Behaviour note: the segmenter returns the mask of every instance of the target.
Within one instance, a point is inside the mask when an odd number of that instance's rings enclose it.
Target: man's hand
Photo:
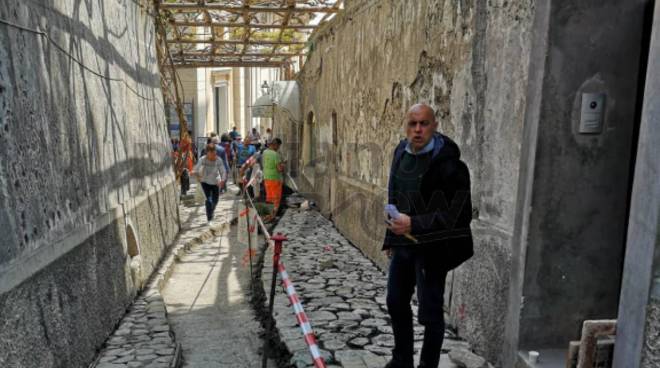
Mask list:
[[[388,227],[394,234],[399,235],[409,234],[411,231],[411,219],[408,215],[404,214],[400,214],[399,218],[391,220],[390,224]]]
[[[385,255],[389,258],[393,257],[392,256],[392,249],[390,248],[385,250],[384,251]]]
[[[224,181],[220,180],[219,182],[218,180],[218,186],[219,188],[223,188],[224,184]]]

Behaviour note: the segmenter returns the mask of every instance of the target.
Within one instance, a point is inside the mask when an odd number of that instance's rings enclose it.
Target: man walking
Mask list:
[[[250,157],[256,153],[256,149],[251,143],[249,137],[245,138],[245,139],[242,143],[240,136],[235,142],[236,169],[240,170]],[[239,192],[237,193],[237,197],[243,194],[243,185],[241,176],[239,175],[236,179],[238,180]]]
[[[258,128],[252,128],[250,135],[249,133],[249,138],[252,143],[255,147],[257,151],[260,151],[261,147],[261,136],[257,129]]]
[[[228,158],[225,149],[223,145],[221,145],[220,139],[217,135],[211,138],[211,142],[215,145],[217,157],[219,157],[223,162],[224,167],[226,172],[228,173],[230,169],[228,162]],[[222,193],[226,191],[226,181],[220,188],[220,192]]]
[[[213,218],[213,214],[218,202],[220,189],[224,184],[227,178],[227,173],[223,161],[218,157],[215,145],[211,143],[206,146],[206,155],[199,159],[198,163],[193,172],[200,183],[205,195],[206,199],[205,205],[208,224]]]
[[[232,140],[236,140],[240,135],[241,134],[237,131],[237,127],[235,125],[229,133],[230,136]]]
[[[436,131],[438,125],[431,106],[416,103],[408,112],[405,121],[407,138],[395,148],[388,188],[388,203],[397,207],[398,212],[389,219],[383,249],[391,257],[386,300],[392,323],[395,343],[392,360],[388,363],[387,368],[413,368],[414,344],[412,313],[410,304],[412,295],[416,287],[419,306],[418,321],[425,327],[419,367],[438,368],[445,327],[443,309],[444,286],[447,272],[473,256],[473,245],[470,227],[471,217],[471,204],[469,172],[466,165],[461,161],[459,148],[452,140]]]
[[[278,152],[282,142],[280,138],[274,138],[262,155],[264,180],[264,184],[266,193],[266,202],[274,205],[273,215],[277,213],[281,201],[283,181],[282,173],[284,172],[284,164],[281,160],[280,156]]]

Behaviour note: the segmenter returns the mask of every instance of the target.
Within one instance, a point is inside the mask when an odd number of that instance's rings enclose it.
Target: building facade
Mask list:
[[[176,69],[182,84],[181,94],[184,109],[192,113],[187,115],[189,129],[193,131],[193,136],[201,142],[213,132],[222,134],[228,132],[235,126],[243,138],[253,128],[257,128],[262,135],[270,125],[270,119],[252,117],[252,105],[256,99],[264,93],[261,87],[264,82],[271,84],[279,79],[282,72],[278,68],[245,68],[233,67],[231,68],[214,68]],[[178,122],[177,115],[171,112],[170,121]],[[178,132],[174,132],[173,139],[178,137]]]

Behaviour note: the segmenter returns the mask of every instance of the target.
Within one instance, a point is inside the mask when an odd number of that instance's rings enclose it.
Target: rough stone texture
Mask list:
[[[380,251],[384,228],[382,214],[392,150],[403,136],[402,120],[407,109],[414,102],[427,102],[435,108],[441,131],[458,142],[472,174],[474,206],[479,209],[479,219],[474,222],[477,256],[448,279],[453,280],[452,317],[462,334],[475,342],[478,350],[494,360],[501,350],[505,314],[511,252],[510,245],[513,230],[529,58],[534,1],[475,1],[429,0],[410,2],[382,0],[378,1],[347,3],[347,13],[339,16],[316,37],[311,54],[300,76],[304,121],[276,133],[292,144],[283,151],[295,160],[294,150],[303,136],[302,158],[305,163],[310,137],[318,143],[316,165],[306,165],[297,179],[300,189],[315,200],[324,214],[330,215],[340,231],[382,267],[387,261]]]
[[[236,215],[234,205],[233,195],[237,189],[233,186],[229,186],[229,193],[232,197],[219,203],[214,220],[208,226],[203,205],[194,206],[189,203],[180,202],[179,210],[181,215],[181,232],[176,236],[175,245],[170,250],[158,269],[152,276],[148,285],[142,293],[132,304],[121,320],[113,334],[108,338],[92,366],[97,368],[134,366],[139,367],[178,367],[181,361],[180,341],[176,341],[167,308],[161,292],[174,271],[175,262],[193,247],[217,239],[213,237],[226,231],[227,226]],[[189,194],[194,199],[194,192],[199,189],[197,184],[192,184]]]
[[[483,358],[476,355],[470,351],[465,349],[456,349],[449,352],[449,356],[451,360],[455,363],[461,368],[488,368],[488,364]]]
[[[123,367],[131,363],[142,363],[145,367],[152,363],[171,363],[174,367],[179,356],[178,348],[174,336],[170,331],[167,313],[160,292],[155,288],[147,291],[135,300],[128,312],[122,319],[115,333],[107,340],[104,348],[97,357],[97,363],[93,366],[97,368],[112,367]],[[161,311],[155,315],[153,311]]]
[[[12,0],[0,2],[0,17],[22,26],[47,32],[58,45],[94,71],[126,82],[103,79],[83,69],[42,36],[0,24],[0,228],[2,232],[0,251],[0,366],[49,367],[82,367],[87,365],[120,318],[138,290],[155,268],[165,248],[170,245],[178,230],[177,195],[172,175],[158,70],[155,56],[153,19],[135,2],[110,2],[98,0],[80,2],[62,1],[30,2]],[[136,239],[138,256],[131,260],[128,254],[127,226],[131,227]],[[142,95],[138,98],[128,87]]]
[[[653,367],[660,366],[660,299],[653,298],[649,304],[646,319],[646,327],[644,335],[644,344],[642,350],[642,356],[641,367]]]
[[[53,366],[84,367],[93,359],[95,353],[119,320],[135,295],[139,285],[134,284],[128,264],[129,260],[122,246],[122,240],[125,235],[125,222],[117,220],[19,286],[0,296],[0,366],[49,367]],[[155,224],[160,220],[169,227],[163,229],[163,237],[167,240],[178,227],[171,214],[152,212],[156,203],[174,203],[176,192],[174,185],[152,197],[135,210],[130,215]],[[143,265],[143,280],[150,274],[159,259],[145,258]],[[155,254],[159,249],[159,244],[140,243],[145,251],[151,245]]]
[[[385,291],[387,276],[372,262],[339,233],[332,223],[316,211],[289,209],[272,232],[283,232],[289,239],[284,245],[282,260],[305,310],[328,364],[354,368],[381,368],[390,359],[393,346],[393,337],[385,302]],[[274,307],[274,314],[280,339],[292,355],[290,364],[303,368],[312,366],[310,355],[297,322],[291,305],[282,289],[278,287]],[[452,331],[447,331],[440,368],[455,368],[446,354],[454,349],[470,349],[469,344],[458,340]],[[272,252],[270,247],[266,254],[262,275],[263,286],[269,291],[272,270],[271,263]],[[415,322],[415,348],[418,355],[422,342],[424,329]],[[413,303],[413,314],[417,316],[417,307]]]

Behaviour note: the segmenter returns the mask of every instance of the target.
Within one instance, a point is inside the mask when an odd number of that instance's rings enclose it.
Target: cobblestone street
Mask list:
[[[289,240],[285,242],[282,260],[298,292],[316,334],[325,359],[328,363],[349,368],[382,368],[389,360],[394,342],[385,303],[386,274],[379,269],[337,231],[331,222],[315,211],[289,209],[273,231],[285,234]],[[311,366],[312,361],[286,295],[279,288],[276,298],[274,313],[281,338],[292,355],[291,364],[299,368]],[[454,368],[459,366],[451,362],[450,355],[468,367],[488,367],[487,363],[481,358],[471,353],[467,343],[456,338],[454,333],[447,331],[440,368]],[[263,273],[264,288],[268,286],[272,269],[270,261],[272,256],[270,252],[266,255]],[[423,326],[415,325],[415,347],[417,362],[423,336]],[[413,314],[417,316],[417,309],[413,306]]]
[[[97,368],[151,367],[247,368],[261,366],[263,327],[260,322],[266,309],[251,306],[250,271],[245,249],[237,241],[237,225],[231,221],[237,217],[237,201],[233,186],[230,192],[222,196],[214,220],[210,226],[206,224],[203,208],[191,195],[180,204],[180,214],[185,225],[179,237],[179,246],[175,247],[148,288],[133,304],[97,359]],[[329,367],[364,368],[383,368],[391,356],[393,338],[385,303],[386,275],[340,234],[329,221],[316,211],[292,208],[287,210],[273,231],[287,235],[282,259],[302,301],[319,343],[323,357]],[[276,351],[269,353],[268,367],[313,367],[312,359],[291,306],[278,280],[274,308],[276,328],[272,341],[282,342]],[[489,365],[481,358],[471,353],[469,345],[448,331],[444,342],[440,368],[485,368]],[[268,295],[272,271],[272,247],[267,247],[260,241],[263,264],[255,262],[255,275],[261,275],[262,285],[255,284],[254,288],[263,287],[257,294]],[[424,327],[415,326],[415,347],[418,359]],[[454,364],[450,358],[458,359],[462,365]]]

